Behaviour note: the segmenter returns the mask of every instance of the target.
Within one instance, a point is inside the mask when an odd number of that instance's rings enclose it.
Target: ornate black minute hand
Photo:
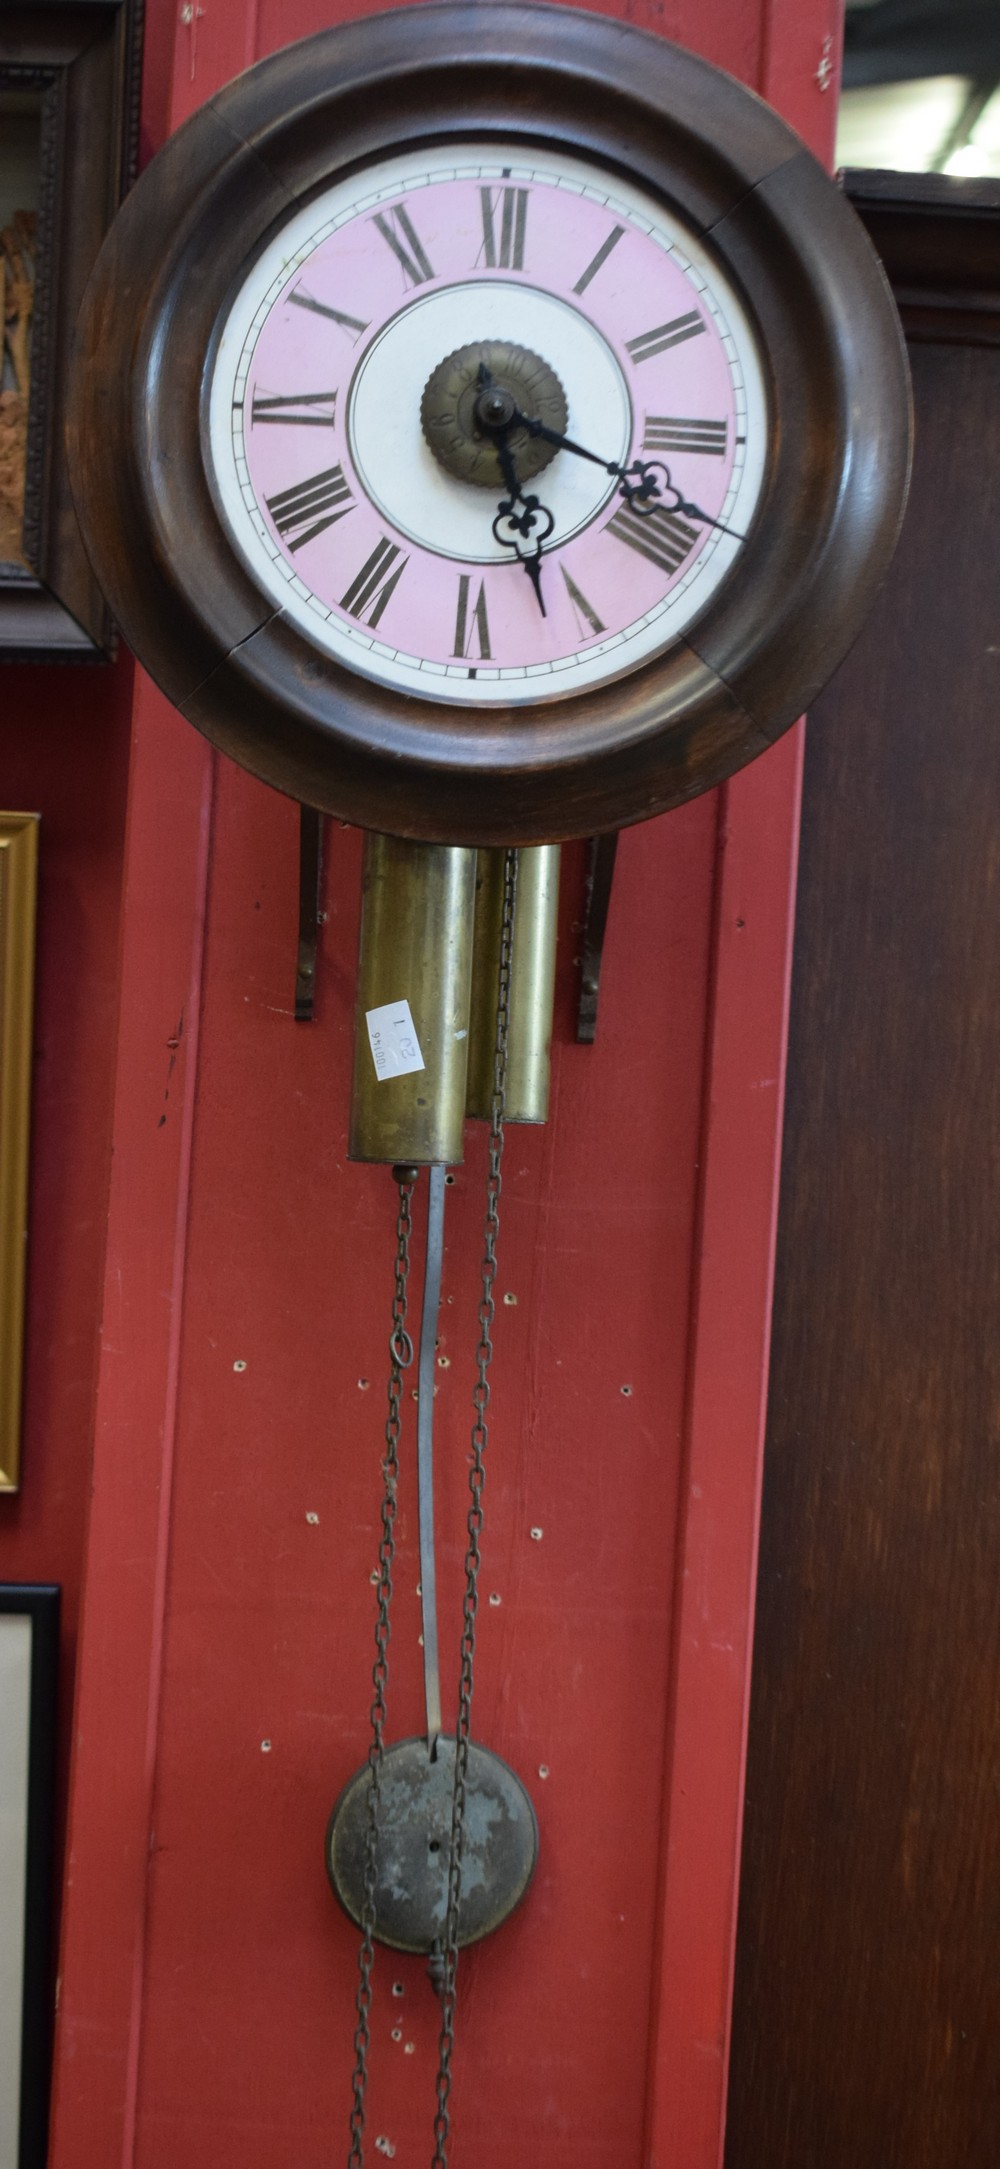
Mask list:
[[[609,461],[540,421],[515,410],[511,424],[522,427],[528,434],[599,466],[619,480],[620,494],[631,510],[646,517],[658,511],[680,512],[741,541],[746,538],[705,512],[700,506],[683,496],[673,481],[669,468],[662,462],[633,461],[628,467]]]
[[[673,481],[669,467],[663,462],[634,461],[627,469],[616,468],[620,482],[620,494],[632,511],[645,516],[659,510],[683,513],[701,523],[742,541],[745,537],[707,513],[697,504],[683,496]]]

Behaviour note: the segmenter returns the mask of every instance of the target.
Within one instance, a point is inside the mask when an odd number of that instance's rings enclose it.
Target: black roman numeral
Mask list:
[[[604,264],[614,248],[622,237],[625,230],[622,225],[615,225],[595,255],[574,286],[573,292],[578,295],[583,293]]]
[[[606,628],[594,609],[567,571],[561,564],[560,569],[574,614],[581,640],[585,641],[603,632]]]
[[[408,557],[403,557],[395,570],[391,569],[400,554],[399,548],[383,536],[342,599],[339,606],[363,622],[368,611],[367,623],[374,629],[378,624],[408,562]]]
[[[607,524],[606,532],[612,534],[670,575],[674,574],[700,538],[700,532],[675,512],[659,512],[649,515],[642,515],[627,507],[622,507]]]
[[[700,420],[650,415],[646,417],[643,449],[655,451],[692,452],[718,456],[725,456],[727,439],[727,425],[725,421]]]
[[[291,551],[298,551],[354,508],[354,501],[341,467],[336,465],[311,478],[296,484],[265,501],[275,526]]]
[[[482,185],[480,189],[483,234],[482,259],[488,268],[523,270],[525,233],[529,191],[525,188],[506,186],[500,189]],[[498,237],[497,220],[498,211],[500,216]]]
[[[356,344],[368,328],[367,323],[320,301],[300,286],[292,290],[288,297],[290,303],[318,314],[334,322],[349,335],[352,346]]]
[[[260,424],[295,424],[301,426],[331,426],[335,423],[336,390],[296,395],[271,396],[255,390],[252,398],[251,421],[253,426]]]
[[[706,327],[704,320],[697,311],[693,311],[626,342],[627,350],[635,363],[639,363],[647,360],[675,345],[703,333]]]
[[[478,652],[481,660],[491,660],[491,653],[485,587],[481,580],[477,597],[470,610],[471,575],[460,574],[453,655],[466,659],[471,653],[474,633],[478,640]]]
[[[374,224],[397,258],[403,270],[405,281],[410,285],[415,286],[433,278],[435,274],[404,205],[397,205],[374,215]]]

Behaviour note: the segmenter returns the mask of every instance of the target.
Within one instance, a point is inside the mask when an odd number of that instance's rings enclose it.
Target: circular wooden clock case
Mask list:
[[[478,3],[418,6],[319,34],[254,67],[201,109],[153,160],[116,220],[92,278],[78,332],[69,440],[78,511],[98,576],[133,650],[178,708],[221,748],[281,790],[368,827],[433,841],[499,843],[565,838],[641,820],[719,782],[764,749],[820,690],[857,633],[892,553],[905,499],[911,430],[901,334],[877,260],[842,196],[783,122],[734,80],[663,41],[589,13]],[[512,464],[521,493],[538,497],[544,544],[531,569],[504,515]],[[484,387],[550,432],[506,431],[507,469],[482,421]],[[628,468],[657,481],[656,510],[621,487]]]

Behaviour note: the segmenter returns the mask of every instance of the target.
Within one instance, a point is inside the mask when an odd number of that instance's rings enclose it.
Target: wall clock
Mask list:
[[[92,286],[79,331],[71,441],[83,524],[99,575],[128,639],[174,703],[218,744],[279,788],[367,827],[440,841],[506,843],[596,833],[668,808],[726,776],[771,743],[817,691],[851,643],[891,554],[905,493],[910,423],[902,344],[880,269],[851,210],[789,129],[743,87],[689,55],[620,24],[559,8],[428,5],[326,32],[257,66],[204,106],[156,158],[120,215]]]
[[[137,655],[189,720],[268,783],[372,831],[366,857],[352,1155],[392,1163],[398,1189],[370,1758],[336,1804],[327,1844],[333,1886],[363,1928],[350,2162],[362,2162],[373,1938],[433,1953],[443,1998],[434,2164],[446,2164],[457,1948],[502,1921],[529,1883],[537,1841],[531,1804],[515,1776],[469,1737],[504,1119],[542,1119],[554,928],[554,844],[664,811],[732,774],[790,724],[846,652],[888,563],[903,509],[909,456],[909,402],[901,339],[882,274],[851,211],[789,129],[737,83],[659,40],[561,7],[430,4],[327,32],[251,69],[189,121],[144,174],[105,245],[81,319],[70,442],[82,525],[101,581]],[[490,1124],[456,1739],[442,1734],[436,1648],[431,1450],[434,1340],[446,1163],[460,1157],[466,1112]],[[430,1166],[418,1419],[427,1739],[386,1745],[385,1687],[404,1372],[415,1351],[406,1320],[413,1191],[423,1165]]]

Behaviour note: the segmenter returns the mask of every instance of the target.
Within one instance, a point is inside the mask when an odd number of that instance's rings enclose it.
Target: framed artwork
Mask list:
[[[20,1470],[20,1423],[32,1035],[35,916],[39,817],[31,813],[0,813],[0,1492],[17,1489]]]
[[[51,1928],[52,1914],[53,1791],[60,1590],[56,1585],[0,1584],[0,2169],[45,2169],[53,2007]]]
[[[134,171],[138,123],[141,0],[70,0],[58,7],[14,2],[0,10],[0,660],[106,659],[111,649],[111,625],[83,548],[70,498],[61,438],[73,331],[84,287],[105,230]]]

